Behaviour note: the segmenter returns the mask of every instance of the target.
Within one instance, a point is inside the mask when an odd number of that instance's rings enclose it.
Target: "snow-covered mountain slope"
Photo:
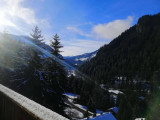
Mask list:
[[[19,41],[23,43],[28,43],[28,41],[31,41],[31,38],[27,36],[19,35],[8,34],[11,39],[14,40]],[[39,46],[41,47],[48,51],[49,52],[51,52],[52,48],[48,45],[44,43],[43,43]],[[1,33],[0,36],[2,35]]]
[[[19,35],[7,34],[7,38],[8,37],[13,40],[18,41],[19,41],[25,45],[30,45],[36,48],[37,50],[42,52],[44,54],[40,57],[45,58],[50,57],[62,65],[66,67],[64,68],[68,71],[73,71],[76,69],[73,67],[69,64],[63,60],[58,59],[58,58],[51,54],[52,49],[53,50],[49,45],[44,43],[44,42],[37,46],[38,45],[36,45],[32,42],[32,38],[31,38],[27,36]],[[2,38],[4,34],[0,33],[0,39]],[[60,54],[59,53],[59,57],[63,58],[64,57]]]
[[[98,50],[95,51],[90,53],[86,53],[81,55],[74,56],[70,56],[64,57],[65,62],[69,63],[71,66],[76,67],[80,66],[81,65],[85,62],[96,56],[96,54]],[[22,36],[10,34],[8,34],[11,39],[14,40],[19,41],[25,44],[26,43],[27,45],[27,43],[32,41],[30,37],[26,36]],[[50,53],[52,50],[52,48],[48,45],[44,43],[43,42],[40,46],[40,47],[45,49],[46,50]],[[3,33],[0,33],[0,38],[2,34]]]
[[[96,55],[98,51],[98,50],[95,51],[90,53],[86,53],[81,55],[74,56],[70,56],[64,57],[65,61],[71,65],[75,67],[79,67],[81,65],[85,62],[96,56]]]

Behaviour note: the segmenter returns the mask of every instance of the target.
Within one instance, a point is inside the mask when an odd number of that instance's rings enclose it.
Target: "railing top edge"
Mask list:
[[[28,111],[32,113],[34,115],[41,120],[68,120],[67,118],[63,117],[64,116],[57,114],[59,113],[54,112],[51,110],[37,103],[22,95],[4,86],[0,84],[0,92],[1,92],[13,100],[18,104]]]

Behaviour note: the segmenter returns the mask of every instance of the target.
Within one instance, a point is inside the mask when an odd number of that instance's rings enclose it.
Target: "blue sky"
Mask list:
[[[155,14],[160,12],[160,0],[0,0],[0,29],[1,33],[5,28],[10,34],[23,35],[30,35],[32,28],[37,24],[42,31],[45,38],[45,42],[47,43],[51,40],[53,35],[57,33],[61,37],[61,42],[65,48],[61,49],[65,52],[61,53],[66,56],[76,55],[97,50],[101,46],[108,43],[127,29],[137,23],[138,18],[144,15],[149,14]]]

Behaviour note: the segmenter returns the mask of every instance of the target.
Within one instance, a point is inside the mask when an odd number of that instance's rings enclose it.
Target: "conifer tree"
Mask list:
[[[32,92],[32,93],[34,97],[35,101],[42,102],[41,99],[41,92],[39,91],[42,91],[41,81],[39,81],[43,79],[41,75],[41,71],[40,71],[42,67],[40,55],[39,57],[39,54],[35,51],[32,52],[32,57],[29,62],[28,71],[27,69],[28,73],[28,75],[32,78],[29,78],[28,85],[30,85],[29,89],[27,89],[32,91],[31,89],[32,87],[34,92]]]
[[[129,102],[128,100],[127,102],[127,100],[124,96],[121,100],[119,107],[118,114],[117,115],[117,119],[120,120],[131,120],[132,114],[132,108]]]
[[[67,88],[66,87],[67,82],[66,79],[66,72],[64,68],[64,66],[60,65],[58,62],[54,61],[52,61],[52,65],[50,66],[54,67],[54,71],[55,69],[54,73],[56,70],[57,79],[55,76],[55,80],[59,80],[58,81],[63,89]],[[51,40],[50,46],[54,49],[51,51],[53,55],[54,55],[60,59],[64,60],[63,59],[63,58],[60,54],[60,52],[63,52],[59,49],[63,47],[60,42],[60,39],[58,35],[56,34],[53,38],[53,40]],[[53,79],[52,81],[54,81]]]
[[[35,26],[33,30],[31,31],[34,33],[31,34],[32,40],[36,45],[42,45],[44,39],[41,33],[41,30],[39,30],[38,26]]]
[[[56,34],[55,36],[54,34],[53,41],[52,39],[50,44],[53,49],[52,52],[52,54],[61,59],[63,59],[61,55],[60,57],[60,52],[63,52],[59,50],[61,49],[60,48],[64,47],[61,45],[59,36]]]
[[[63,99],[64,101],[64,99],[62,95],[64,91],[65,87],[65,85],[63,85],[67,80],[66,81],[66,76],[63,76],[66,74],[62,74],[62,70],[61,72],[60,69],[57,65],[57,64],[53,59],[49,58],[47,58],[46,60],[45,58],[43,69],[45,72],[44,76],[43,74],[45,80],[54,91],[49,97],[48,92],[47,94],[48,98],[47,103],[53,104],[54,108],[51,109],[53,109],[59,113],[63,113],[62,110],[63,112],[64,103]]]
[[[41,93],[42,89],[42,82],[43,78],[41,74],[43,73],[41,72],[42,66],[42,61],[40,57],[40,53],[39,53],[33,49],[29,49],[28,51],[30,54],[30,55],[27,60],[27,65],[21,64],[18,65],[18,69],[16,69],[14,77],[11,79],[22,79],[16,82],[14,82],[14,84],[19,87],[14,88],[16,89],[22,94],[32,99],[41,104],[43,102],[41,97],[42,97]]]

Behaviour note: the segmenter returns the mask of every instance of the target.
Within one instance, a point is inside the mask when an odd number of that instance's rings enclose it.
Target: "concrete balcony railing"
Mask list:
[[[68,119],[54,112],[49,109],[48,109],[33,101],[21,95],[6,87],[0,84],[0,120],[66,120]]]

